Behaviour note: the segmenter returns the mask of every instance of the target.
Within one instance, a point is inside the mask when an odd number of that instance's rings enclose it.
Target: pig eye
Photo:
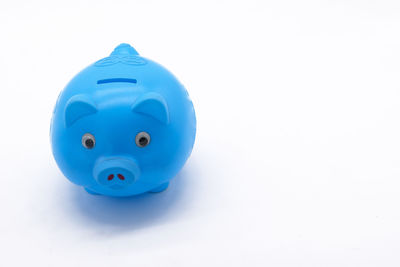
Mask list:
[[[143,147],[147,146],[150,142],[150,135],[146,132],[141,132],[137,134],[135,138],[136,145],[139,147]]]
[[[90,149],[92,149],[95,145],[95,139],[93,135],[89,133],[87,133],[82,136],[82,144],[85,148]]]

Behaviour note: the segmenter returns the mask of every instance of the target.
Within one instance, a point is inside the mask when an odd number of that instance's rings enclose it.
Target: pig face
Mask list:
[[[118,96],[99,97],[81,94],[71,97],[66,103],[63,116],[64,126],[59,136],[55,156],[61,168],[70,180],[91,190],[105,193],[109,195],[129,195],[144,192],[152,189],[171,178],[178,169],[178,164],[179,145],[176,140],[179,140],[179,130],[171,127],[169,109],[166,101],[159,93],[149,92],[136,96],[119,92]]]

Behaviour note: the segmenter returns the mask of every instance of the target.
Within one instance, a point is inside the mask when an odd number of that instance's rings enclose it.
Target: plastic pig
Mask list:
[[[194,108],[186,90],[170,72],[160,65],[139,55],[134,48],[127,44],[120,44],[109,56],[94,63],[75,76],[61,93],[54,109],[50,132],[53,154],[58,165],[65,176],[72,182],[83,187],[90,193],[114,196],[129,196],[149,192],[161,192],[167,188],[170,180],[179,172],[191,153],[195,139],[196,123]]]

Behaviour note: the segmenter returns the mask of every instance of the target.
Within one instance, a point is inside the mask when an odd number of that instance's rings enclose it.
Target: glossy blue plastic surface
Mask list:
[[[194,109],[186,90],[170,72],[160,65],[139,55],[134,48],[127,44],[120,44],[109,56],[98,61],[86,68],[74,77],[60,94],[55,107],[51,124],[50,133],[53,155],[63,174],[72,182],[83,187],[90,193],[114,196],[129,196],[149,192],[159,192],[166,189],[170,180],[178,173],[191,153],[195,138],[196,128],[196,121]],[[139,146],[136,136],[143,132],[147,133],[149,137],[145,146]],[[86,133],[94,137],[91,149],[86,146],[83,137]]]

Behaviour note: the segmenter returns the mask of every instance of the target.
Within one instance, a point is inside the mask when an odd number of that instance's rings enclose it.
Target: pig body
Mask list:
[[[109,56],[94,63],[75,76],[60,94],[53,113],[50,133],[53,155],[63,174],[72,182],[85,188],[88,192],[112,196],[129,196],[149,192],[159,192],[167,188],[169,182],[180,170],[191,153],[195,139],[196,123],[194,108],[186,90],[170,72],[160,65],[148,59],[139,56],[135,49],[126,44],[120,44]]]

